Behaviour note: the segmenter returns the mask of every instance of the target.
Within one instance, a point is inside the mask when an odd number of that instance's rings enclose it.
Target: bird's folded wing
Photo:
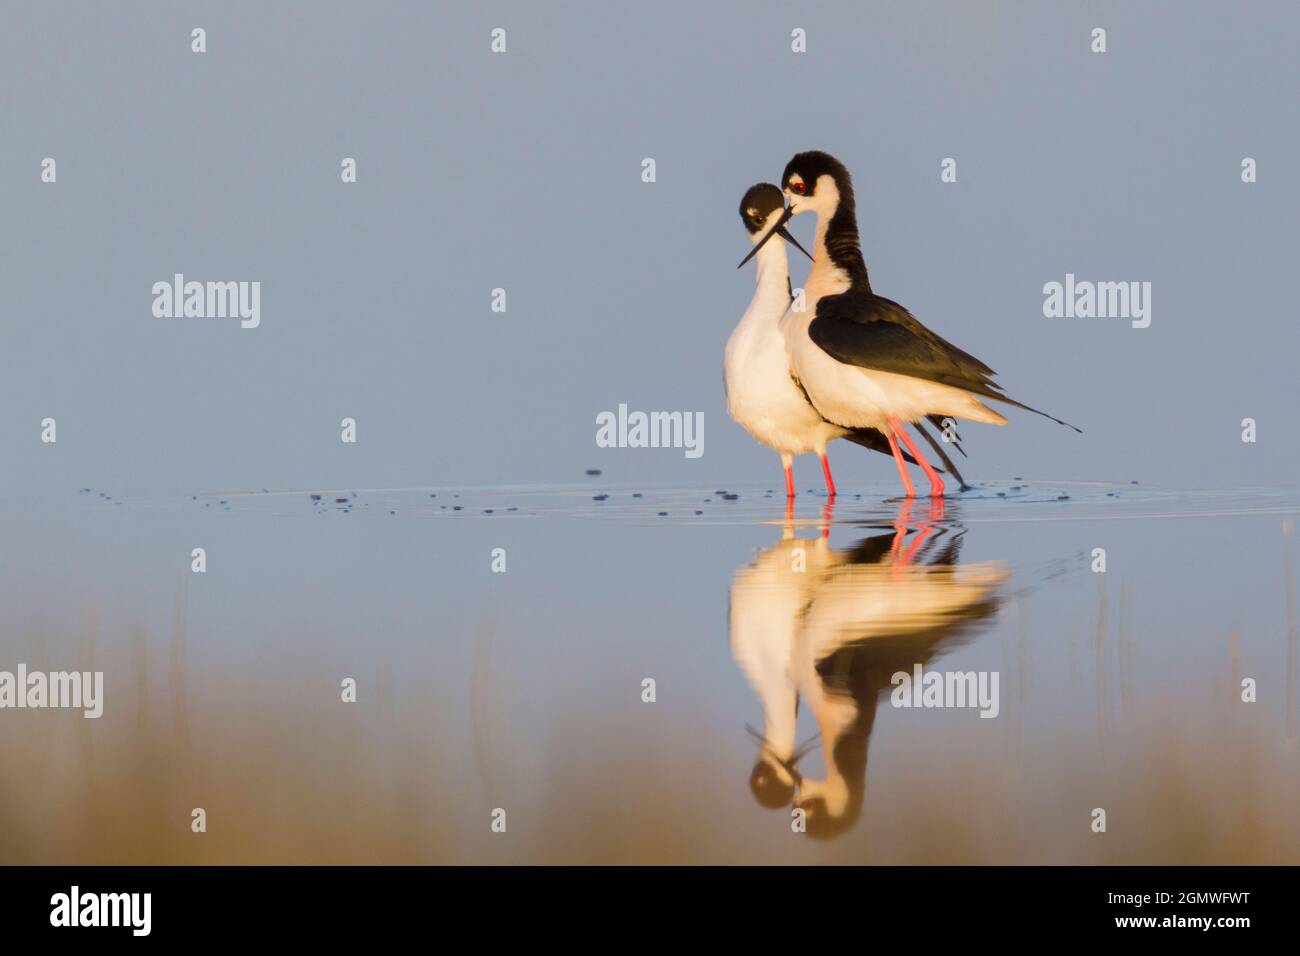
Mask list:
[[[808,335],[816,345],[837,361],[862,368],[914,377],[961,389],[1041,415],[1077,431],[1076,426],[1009,397],[992,380],[993,370],[976,358],[953,345],[923,326],[901,305],[872,293],[851,290],[841,294],[824,298],[818,302],[815,317],[808,327]]]
[[[824,298],[817,305],[817,315],[810,324],[808,333],[813,342],[837,361],[867,369],[910,376],[960,388],[996,398],[1001,398],[1000,388],[992,380],[993,370],[979,360],[946,341],[920,324],[904,307],[890,300],[868,293],[850,291],[843,294]]]

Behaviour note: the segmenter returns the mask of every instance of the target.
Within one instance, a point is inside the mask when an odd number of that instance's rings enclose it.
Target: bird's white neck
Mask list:
[[[789,291],[789,270],[787,254],[783,240],[778,236],[774,236],[756,253],[755,260],[757,265],[756,282],[760,294],[776,290],[788,297]]]
[[[813,299],[845,291],[851,283],[848,277],[832,260],[827,249],[826,240],[827,230],[831,216],[818,212],[815,231],[813,252],[814,260],[805,287],[808,298]]]

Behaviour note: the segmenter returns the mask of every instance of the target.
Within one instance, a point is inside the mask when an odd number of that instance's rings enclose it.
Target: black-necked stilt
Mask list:
[[[866,538],[849,550],[833,549],[825,538],[795,538],[790,522],[784,526],[781,540],[734,574],[730,593],[729,626],[732,655],[764,709],[762,730],[749,728],[759,747],[749,782],[755,799],[766,808],[796,805],[805,811],[808,836],[833,837],[851,827],[861,812],[866,785],[866,754],[877,704],[899,670],[910,673],[917,664],[929,664],[971,626],[997,612],[999,590],[1010,574],[1000,562],[959,565],[961,533],[923,519],[912,533],[911,499],[904,499],[893,532]],[[800,773],[800,760],[820,739],[825,776],[817,778]],[[818,723],[818,738],[800,745],[795,734],[800,703]],[[796,562],[804,573],[790,573]]]
[[[788,498],[794,497],[792,456],[814,451],[821,460],[829,496],[837,492],[826,453],[827,443],[841,436],[883,454],[892,454],[891,441],[879,429],[843,427],[830,423],[814,408],[800,383],[793,377],[785,337],[779,326],[793,299],[786,251],[782,242],[765,243],[770,234],[776,233],[808,255],[784,227],[785,198],[780,188],[768,182],[752,186],[741,199],[740,214],[757,254],[757,287],[754,297],[728,341],[724,359],[724,381],[730,415],[759,441],[781,454]],[[959,474],[931,437],[918,425],[918,429],[939,453],[949,471],[961,481]]]
[[[818,216],[813,266],[805,286],[806,310],[786,313],[782,323],[792,368],[815,407],[825,419],[845,427],[878,428],[886,434],[908,495],[915,494],[898,442],[913,454],[929,479],[933,496],[942,495],[945,485],[905,433],[901,425],[937,415],[1002,425],[1007,420],[980,399],[991,399],[1031,411],[1080,431],[1076,427],[1006,396],[992,380],[993,369],[923,326],[902,306],[873,292],[860,248],[851,176],[841,162],[821,151],[798,153],[788,164],[781,180],[789,206],[774,226],[784,226],[791,216],[813,211]],[[760,250],[770,232],[758,241]]]

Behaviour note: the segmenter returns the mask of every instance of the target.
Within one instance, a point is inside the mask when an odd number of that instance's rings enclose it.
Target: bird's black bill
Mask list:
[[[794,214],[792,208],[786,208],[776,225],[770,230],[766,236],[756,244],[747,256],[742,259],[737,268],[743,267],[775,234],[781,234],[807,255],[806,251],[794,241],[784,226]]]
[[[814,261],[812,255],[806,251],[788,231],[784,226],[779,226],[776,230],[779,235],[805,255],[810,261]]]

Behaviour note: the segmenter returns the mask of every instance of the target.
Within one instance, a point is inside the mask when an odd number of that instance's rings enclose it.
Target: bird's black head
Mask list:
[[[759,250],[772,235],[779,235],[811,259],[811,255],[790,235],[785,225],[791,215],[785,208],[784,195],[778,187],[770,183],[759,183],[749,188],[742,199],[739,209],[740,215],[754,245],[751,251],[739,265],[743,266]]]
[[[796,806],[804,811],[804,833],[810,838],[824,840],[833,839],[852,829],[860,815],[860,804],[852,808],[851,812],[840,816],[835,816],[830,813],[824,798],[816,797],[809,800],[800,802]]]
[[[852,287],[859,290],[870,291],[868,274],[860,249],[855,200],[851,177],[846,167],[831,155],[821,151],[807,151],[795,155],[786,166],[781,183],[789,203],[788,214],[816,213],[824,233],[826,258],[849,279]]]
[[[784,210],[785,201],[781,189],[770,183],[758,183],[747,190],[740,204],[739,212],[747,230],[751,235],[756,235],[767,225],[768,217],[775,211]]]
[[[852,200],[852,180],[847,168],[839,161],[827,153],[815,150],[796,154],[785,167],[781,184],[796,214],[806,211],[815,211],[831,214],[845,199]]]
[[[750,776],[749,783],[751,791],[760,806],[770,809],[777,809],[789,805],[793,800],[795,789],[794,782],[786,772],[765,757],[761,757],[756,761]]]

